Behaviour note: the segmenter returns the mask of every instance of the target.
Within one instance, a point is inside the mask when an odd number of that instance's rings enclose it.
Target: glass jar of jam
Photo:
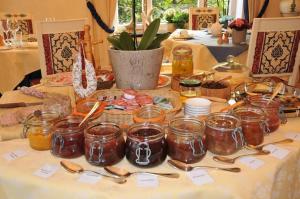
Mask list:
[[[254,106],[259,107],[264,110],[265,114],[266,112],[266,117],[267,123],[270,133],[276,131],[279,127],[281,123],[285,123],[286,121],[285,115],[281,109],[279,101],[273,100],[272,99],[270,103],[268,103],[269,99],[268,98],[263,96],[258,95],[256,96],[249,96],[248,99],[249,103]]]
[[[232,115],[228,113],[213,113],[208,116],[206,124],[205,133],[206,137],[207,149],[211,152],[218,155],[229,155],[234,153],[241,149],[244,145],[244,138],[242,133],[241,122],[237,117]]]
[[[130,126],[127,132],[126,149],[126,157],[131,164],[141,167],[150,167],[155,166],[161,163],[165,160],[167,153],[167,143],[166,143],[164,130],[162,126],[156,123],[137,123]]]
[[[173,53],[172,70],[172,76],[188,76],[193,74],[193,61],[192,50],[189,46],[185,45],[179,45],[175,47],[172,52]]]
[[[135,111],[133,115],[133,121],[137,123],[149,122],[160,123],[164,122],[164,121],[166,117],[165,111],[158,107],[159,106],[150,105],[146,105]]]
[[[121,161],[125,154],[125,141],[122,135],[122,131],[121,131],[120,127],[113,123],[102,122],[102,123],[91,124],[84,130],[85,144],[85,154],[86,160],[90,163],[94,165],[101,166],[107,166],[115,164],[120,161]]]
[[[27,137],[29,141],[30,147],[36,150],[49,150],[51,147],[51,129],[53,125],[54,122],[59,118],[59,114],[55,112],[43,111],[36,111],[30,115],[29,114],[24,123],[23,132],[23,137]]]
[[[187,163],[194,163],[199,161],[205,156],[206,152],[206,147],[204,131],[205,126],[204,122],[200,121],[195,118],[191,117],[179,117],[170,121],[169,124],[167,138],[166,138],[168,145],[168,154],[171,158]]]
[[[68,116],[63,119],[58,121],[54,124],[53,133],[51,141],[51,151],[53,155],[64,158],[75,158],[80,156],[84,154],[84,130],[86,126],[86,124],[81,125],[81,127],[79,127],[80,122],[82,121],[82,117],[78,116]]]
[[[266,117],[264,111],[260,108],[253,106],[242,106],[235,109],[234,108],[233,114],[238,117],[239,117],[241,121],[243,134],[245,139],[246,143],[253,145],[258,145],[262,143],[264,139],[264,134],[269,133],[270,129],[269,131],[268,125],[266,121]]]

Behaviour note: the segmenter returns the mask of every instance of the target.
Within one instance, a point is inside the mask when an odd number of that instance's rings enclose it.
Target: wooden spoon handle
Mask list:
[[[233,109],[244,104],[245,103],[242,99],[242,101],[240,101],[232,105],[226,107],[220,110],[220,112],[228,112],[228,111]]]

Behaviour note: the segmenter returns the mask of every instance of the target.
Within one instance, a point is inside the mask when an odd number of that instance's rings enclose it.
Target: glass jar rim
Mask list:
[[[271,103],[267,104],[270,98],[267,96],[251,96],[253,97],[248,97],[248,101],[249,101],[251,105],[258,107],[267,108],[276,108],[280,106],[280,102],[274,100],[274,99],[269,102]]]
[[[201,85],[201,81],[196,79],[184,79],[182,80],[181,80],[179,84],[182,86],[187,87],[197,87]]]
[[[249,105],[251,106],[247,106],[237,107],[237,108],[233,110],[233,115],[239,118],[240,118],[241,121],[247,121],[251,122],[261,121],[266,119],[266,115],[264,111],[264,110],[259,107]],[[238,114],[240,113],[244,113],[247,112],[251,112],[257,114],[255,115],[250,115],[242,116]]]
[[[146,122],[161,122],[164,120],[165,120],[166,115],[165,111],[161,108],[155,105],[146,105],[135,111],[133,115],[133,119],[134,121],[139,123]],[[144,114],[148,115],[149,117],[143,117],[145,116]],[[152,117],[150,117],[151,114]],[[157,116],[152,116],[155,115]]]
[[[53,122],[54,123],[59,117],[59,113],[52,111],[41,111],[40,114],[40,116],[36,116],[34,112],[28,115],[25,121],[24,120],[24,125],[35,126],[35,127],[40,126],[44,126],[48,125],[48,124]]]
[[[231,131],[237,128],[241,127],[241,122],[239,118],[229,113],[217,112],[209,114],[206,120],[206,125],[211,128],[218,130],[225,131]],[[219,117],[230,118],[236,121],[234,125],[235,126],[231,128],[229,127],[219,127],[212,124],[216,124],[212,122],[212,121],[216,118],[214,117]]]
[[[142,138],[143,141],[154,141],[165,137],[164,129],[163,126],[157,123],[148,122],[144,122],[142,123],[136,123],[131,125],[127,130],[127,138],[129,138],[137,141],[141,141],[140,139]],[[154,129],[159,131],[159,133],[154,135],[143,136],[139,136],[132,134],[135,132],[141,129]]]
[[[108,141],[121,135],[122,130],[121,129],[116,123],[108,122],[99,122],[95,123],[90,123],[84,131],[84,134],[86,138],[92,138],[105,139],[105,141]],[[112,128],[111,127],[115,129],[116,130],[108,134],[94,134],[90,133],[90,130],[95,127],[99,127],[103,128],[108,127]]]
[[[196,135],[204,135],[205,123],[206,122],[197,119],[197,118],[190,116],[184,116],[180,117],[177,117],[175,118],[170,121],[169,122],[168,126],[172,133],[173,133],[179,136],[186,137],[193,137]],[[173,125],[178,122],[183,122],[186,124],[195,124],[200,128],[195,130],[191,130],[189,129],[176,127]]]
[[[79,125],[80,121],[81,122],[83,118],[84,117],[71,115],[57,121],[54,125],[54,131],[56,131],[58,130],[60,134],[64,134],[77,133],[83,130],[86,126],[86,124],[84,124],[79,127]],[[78,125],[74,126],[69,126],[65,128],[60,126],[64,125],[62,124],[67,124],[65,123],[78,124]]]

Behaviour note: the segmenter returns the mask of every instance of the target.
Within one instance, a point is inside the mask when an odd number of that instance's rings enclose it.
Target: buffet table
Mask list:
[[[61,198],[71,199],[101,198],[105,199],[120,198],[120,196],[125,199],[152,198],[172,198],[223,199],[300,199],[300,144],[299,140],[300,134],[298,126],[299,118],[289,119],[289,122],[274,133],[265,137],[265,142],[283,139],[289,134],[296,139],[293,143],[277,145],[279,150],[284,150],[281,154],[282,159],[278,159],[275,154],[255,157],[262,162],[259,168],[251,168],[238,160],[234,165],[228,165],[215,162],[212,159],[212,154],[208,152],[203,160],[194,165],[207,165],[227,167],[236,166],[243,170],[239,173],[234,173],[215,170],[197,170],[194,172],[185,172],[177,170],[171,167],[165,162],[158,167],[146,169],[139,169],[129,164],[125,158],[115,166],[133,171],[140,170],[162,172],[178,172],[181,178],[175,179],[159,177],[151,182],[141,182],[141,175],[127,178],[127,183],[123,184],[117,184],[104,178],[90,178],[83,174],[73,174],[69,173],[60,166],[61,158],[54,157],[49,151],[36,151],[30,148],[27,139],[17,139],[0,143],[0,198],[19,199],[46,199]],[[89,165],[84,157],[71,160],[81,165],[86,169],[93,169],[98,171],[105,172],[102,168]],[[252,152],[244,149],[233,156]]]
[[[23,79],[26,75],[40,69],[39,64],[39,56],[37,42],[29,42],[31,43],[21,48],[10,48],[0,47],[0,63],[1,61],[0,70],[0,93],[4,93],[6,91],[13,90]]]

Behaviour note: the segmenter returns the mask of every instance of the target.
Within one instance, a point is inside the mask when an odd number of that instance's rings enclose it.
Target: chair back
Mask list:
[[[79,41],[83,40],[84,34],[84,25],[87,24],[87,19],[72,19],[74,20],[51,21],[47,22],[45,21],[41,21],[37,23],[37,35],[38,43],[40,54],[40,65],[41,69],[42,77],[49,75],[58,73],[63,72],[68,72],[72,71],[73,64],[75,60],[76,55],[79,51]]]
[[[210,8],[204,7],[202,8],[190,8],[189,11],[189,29],[195,30],[199,30],[204,28],[208,28],[209,24],[215,23],[215,22],[219,21],[219,10],[216,8]]]
[[[247,65],[250,69],[250,75],[254,77],[286,76],[289,80],[289,84],[294,85],[296,83],[298,76],[300,61],[300,17],[288,17],[284,18],[255,18],[253,23],[247,59]]]

